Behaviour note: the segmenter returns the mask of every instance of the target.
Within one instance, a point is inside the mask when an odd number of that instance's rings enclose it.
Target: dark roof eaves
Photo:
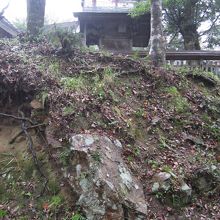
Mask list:
[[[1,28],[8,33],[13,36],[15,36],[19,34],[20,33],[17,28],[16,28],[3,16],[1,16],[0,19],[0,28]]]

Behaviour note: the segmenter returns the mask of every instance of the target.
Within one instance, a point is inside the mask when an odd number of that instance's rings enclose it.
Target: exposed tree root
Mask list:
[[[33,125],[34,125],[34,122],[28,118],[25,118],[24,116],[24,118],[9,114],[4,113],[0,113],[0,116],[11,118],[22,121],[26,121]]]
[[[47,188],[48,181],[49,181],[45,174],[42,171],[37,157],[36,150],[35,152],[33,141],[31,136],[28,132],[28,130],[33,129],[37,129],[37,131],[39,131],[39,127],[46,126],[46,123],[36,124],[30,119],[25,117],[24,113],[20,110],[18,110],[20,116],[17,116],[9,114],[4,113],[0,113],[0,116],[11,118],[21,121],[21,128],[22,130],[8,143],[10,144],[14,143],[14,142],[21,134],[25,134],[25,135],[27,139],[28,150],[29,150],[32,156],[35,166],[39,173],[45,180],[44,188],[43,189],[38,197],[42,196]],[[28,127],[28,123],[32,125]]]
[[[10,142],[9,140],[9,144],[13,144],[19,136],[23,134],[25,132],[23,130],[21,131],[12,138]],[[46,124],[45,123],[41,123],[41,124],[34,125],[26,128],[26,130],[36,129],[40,127],[46,126]]]

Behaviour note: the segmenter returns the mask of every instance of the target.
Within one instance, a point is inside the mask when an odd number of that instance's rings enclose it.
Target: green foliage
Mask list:
[[[215,28],[214,28],[209,32],[207,32],[207,37],[205,43],[207,43],[206,48],[209,48],[214,49],[215,47],[220,45],[220,26],[218,23]]]
[[[74,113],[74,107],[70,106],[65,106],[67,107],[64,107],[62,111],[63,111],[62,116],[66,116],[70,115]]]
[[[145,114],[145,110],[142,108],[140,108],[135,111],[135,115],[136,117],[140,117],[140,118],[144,116]]]
[[[180,95],[176,87],[172,86],[173,87],[168,87],[166,90],[166,92],[174,96],[179,96]]]
[[[141,1],[134,4],[136,5],[134,7],[129,14],[130,14],[131,17],[137,17],[145,14],[150,11],[150,1],[146,0],[145,1]]]
[[[140,59],[139,53],[138,50],[134,50],[132,56],[133,59],[136,60]]]
[[[53,75],[58,76],[60,75],[60,64],[57,62],[53,62],[49,64],[48,68],[48,72],[52,73]]]
[[[170,69],[173,70],[181,76],[187,76],[185,77],[182,77],[182,83],[185,80],[186,85],[188,83],[186,82],[190,83],[187,81],[186,77],[188,76],[191,75],[196,77],[199,76],[210,79],[218,85],[220,85],[220,80],[219,76],[212,72],[205,71],[200,68],[190,68],[190,66],[186,66],[178,67],[178,68],[170,66]],[[211,91],[209,90],[205,91],[205,89],[203,92],[208,94]]]
[[[137,157],[141,155],[141,152],[139,148],[137,147],[136,146],[133,150],[134,155]]]
[[[53,195],[57,194],[60,190],[59,182],[55,176],[50,176],[48,183],[48,187],[50,191]]]
[[[105,68],[105,69],[103,73],[103,81],[102,79],[103,83],[108,84],[113,82],[116,74],[115,73],[112,68],[109,67]]]
[[[220,127],[216,124],[212,124],[214,125],[205,125],[205,126],[209,131],[216,139],[220,144]]]
[[[179,92],[176,87],[172,86],[173,87],[169,87],[165,89],[165,93],[166,92],[171,95],[171,99],[169,105],[170,108],[178,112],[179,113],[181,113],[189,109],[189,104],[186,98],[182,96]]]
[[[19,30],[22,31],[26,31],[27,27],[26,20],[24,19],[25,20],[21,19],[14,19],[16,20],[12,22],[15,27]]]
[[[186,40],[185,39],[185,34],[187,34],[188,29],[191,29],[191,33],[199,36],[206,35],[207,37],[206,41],[208,47],[213,47],[213,45],[219,45],[219,37],[220,30],[217,17],[218,19],[220,9],[220,5],[219,0],[214,0],[210,1],[204,0],[198,0],[194,1],[188,0],[163,0],[163,6],[164,22],[166,26],[166,33],[171,36],[172,41],[167,46],[173,48],[173,42],[175,48],[182,47],[182,39]],[[150,7],[150,0],[142,0],[136,4],[134,8],[131,10],[130,15],[134,17],[142,15],[149,11]],[[201,28],[199,35],[198,33],[199,27],[205,22],[207,22],[207,29]],[[194,39],[190,39],[193,41]]]
[[[106,67],[103,72],[102,74],[97,75],[93,78],[92,89],[94,93],[98,95],[100,99],[104,99],[106,95],[105,91],[105,87],[106,88],[114,83],[115,81],[116,74],[115,73],[110,67]],[[112,92],[111,94],[113,95]]]
[[[168,147],[167,142],[166,144],[167,140],[165,137],[161,136],[159,139],[159,144],[160,148],[162,148],[163,149]]]
[[[100,164],[102,159],[101,160],[101,155],[99,151],[97,149],[95,152],[91,153],[91,156],[94,161],[98,164]]]
[[[160,165],[158,161],[154,160],[148,160],[147,162],[151,167],[153,169],[158,169],[158,168]]]
[[[35,169],[34,164],[31,158],[24,158],[24,159],[20,161],[20,165],[22,168],[25,175],[26,180],[27,179],[30,179],[31,178],[33,174]]]
[[[8,213],[4,210],[0,209],[0,218],[2,218],[6,216],[7,214]]]
[[[98,164],[101,163],[101,156],[99,152],[97,151],[96,151],[92,153],[91,156],[95,162],[96,161]]]
[[[53,28],[49,31],[45,31],[45,33],[44,34],[49,41],[56,46],[61,46],[64,51],[67,52],[71,51],[74,48],[81,48],[82,46],[82,35],[79,33],[77,33],[72,29],[57,28],[55,23],[54,28]]]
[[[71,220],[84,220],[87,218],[84,218],[81,214],[77,213],[75,214],[71,217]]]
[[[37,95],[36,98],[38,100],[41,102],[43,108],[45,108],[47,104],[48,98],[48,92],[47,91],[43,91]]]
[[[50,204],[51,207],[57,207],[61,205],[62,203],[62,198],[60,196],[56,195],[57,196],[53,196],[51,199]]]
[[[71,151],[68,147],[67,149],[62,152],[61,152],[59,157],[64,166],[65,166],[69,165],[70,155],[71,155]]]
[[[61,78],[61,84],[63,84],[64,88],[68,89],[69,90],[79,90],[84,88],[85,86],[85,79],[81,76],[77,76],[79,77],[65,77]]]

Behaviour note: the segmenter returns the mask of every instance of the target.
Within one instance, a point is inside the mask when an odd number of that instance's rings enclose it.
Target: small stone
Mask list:
[[[192,190],[186,183],[183,183],[182,187],[181,185],[181,190],[187,194],[189,196],[191,196]]]
[[[214,165],[211,165],[211,170],[212,172],[216,170],[218,168]]]
[[[161,119],[157,116],[155,116],[152,120],[152,122],[151,120],[152,125],[156,125],[160,120]]]
[[[77,177],[80,177],[81,171],[82,166],[79,164],[77,164],[76,167],[76,171]]]
[[[204,146],[205,145],[202,139],[198,137],[196,137],[189,135],[185,135],[184,133],[185,139],[186,140],[191,141],[193,144],[200,145]]]
[[[168,191],[171,187],[171,186],[170,182],[164,182],[161,186],[162,189],[166,191]]]
[[[152,187],[152,192],[158,192],[160,186],[158,182],[155,182]]]
[[[136,183],[134,187],[136,188],[134,189],[139,189],[139,187]]]
[[[35,99],[36,100],[32,100],[30,104],[33,109],[43,109],[42,103],[39,101]]]
[[[154,179],[158,181],[159,182],[163,182],[171,178],[171,174],[166,172],[161,172],[157,174],[154,176]]]
[[[114,143],[116,147],[121,148],[122,148],[122,146],[121,142],[117,139],[113,141],[115,142]]]

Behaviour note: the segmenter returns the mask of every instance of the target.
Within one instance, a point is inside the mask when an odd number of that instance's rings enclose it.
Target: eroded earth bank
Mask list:
[[[76,50],[66,54],[56,50],[45,41],[37,44],[23,43],[16,41],[0,41],[0,219],[70,219],[74,220],[85,219],[115,219],[220,219],[219,199],[220,187],[220,172],[219,168],[220,152],[220,80],[211,74],[185,69],[178,70],[154,69],[142,59]]]

